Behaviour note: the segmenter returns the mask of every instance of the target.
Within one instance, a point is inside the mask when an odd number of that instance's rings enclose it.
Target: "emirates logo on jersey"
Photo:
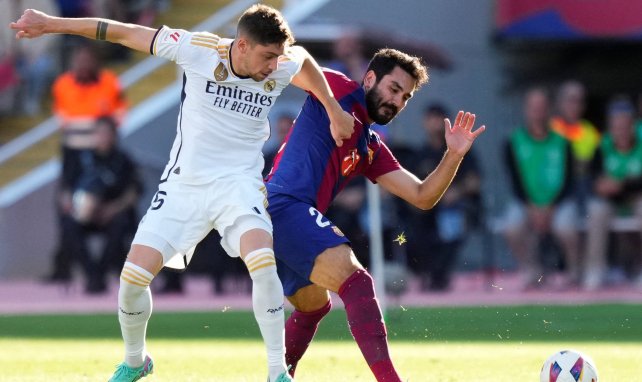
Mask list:
[[[341,164],[341,170],[342,176],[346,177],[355,170],[361,158],[356,149],[349,150],[349,154],[344,157]]]
[[[217,81],[221,81],[225,80],[228,76],[228,72],[224,64],[220,62],[214,71],[214,76],[216,80]]]
[[[273,79],[271,79],[264,83],[264,90],[269,93],[270,92],[276,87],[276,81]]]

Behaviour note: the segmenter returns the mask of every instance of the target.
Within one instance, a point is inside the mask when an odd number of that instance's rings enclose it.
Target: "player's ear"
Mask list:
[[[370,70],[365,74],[363,82],[366,90],[370,89],[375,85],[376,81],[376,75],[374,71]]]
[[[246,53],[248,48],[249,48],[249,42],[247,38],[242,36],[241,36],[236,39],[235,43],[237,46],[240,52],[244,54]]]

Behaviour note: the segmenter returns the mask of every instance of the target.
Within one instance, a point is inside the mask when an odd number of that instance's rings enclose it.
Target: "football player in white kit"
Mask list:
[[[239,256],[244,260],[253,281],[253,310],[267,349],[268,382],[290,381],[284,359],[284,329],[283,290],[277,275],[272,242],[272,225],[266,210],[267,201],[261,175],[264,164],[261,148],[269,135],[268,113],[282,91],[290,82],[313,93],[328,111],[336,144],[351,136],[354,122],[352,116],[341,109],[314,59],[302,47],[292,46],[293,38],[287,23],[278,11],[265,5],[254,5],[244,12],[238,21],[236,38],[230,39],[204,32],[194,33],[164,26],[157,30],[143,26],[96,18],[73,19],[53,17],[35,10],[26,10],[18,21],[10,25],[18,38],[33,38],[50,33],[64,33],[113,42],[174,61],[184,69],[183,84],[176,137],[156,195],[140,224],[121,274],[118,300],[120,325],[125,345],[125,358],[109,381],[135,381],[153,372],[153,363],[145,348],[145,332],[152,309],[150,283],[164,265],[183,267],[188,263],[187,253],[214,228],[221,234],[223,246],[230,256]]]

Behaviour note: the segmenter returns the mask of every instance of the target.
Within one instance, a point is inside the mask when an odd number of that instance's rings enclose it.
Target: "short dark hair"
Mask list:
[[[269,6],[262,4],[255,4],[246,10],[240,17],[237,26],[237,36],[242,34],[247,36],[251,40],[261,45],[278,44],[292,45],[295,41],[287,22],[278,10]]]
[[[410,55],[395,49],[385,48],[376,52],[368,66],[367,71],[373,70],[377,78],[377,82],[386,75],[391,72],[398,66],[412,76],[416,82],[415,88],[418,89],[424,84],[428,82],[429,77],[427,67],[422,63],[420,58],[415,56]]]

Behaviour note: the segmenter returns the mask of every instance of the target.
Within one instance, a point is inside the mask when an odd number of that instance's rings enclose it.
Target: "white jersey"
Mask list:
[[[263,81],[257,82],[250,78],[241,78],[232,73],[230,53],[232,40],[205,32],[194,33],[179,29],[173,29],[163,26],[156,34],[150,48],[152,54],[174,61],[184,69],[180,108],[177,124],[177,134],[172,147],[169,161],[161,177],[161,182],[170,179],[192,184],[201,184],[232,175],[242,174],[260,176],[264,163],[261,150],[270,133],[268,115],[278,96],[300,70],[304,60],[304,50],[299,47],[290,47],[279,59],[278,68]]]

